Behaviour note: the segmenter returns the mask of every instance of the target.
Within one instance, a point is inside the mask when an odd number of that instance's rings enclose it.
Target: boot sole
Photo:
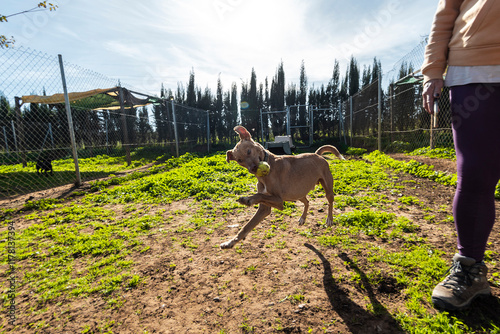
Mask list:
[[[448,302],[442,299],[437,297],[433,297],[431,298],[434,305],[437,308],[450,311],[455,311],[463,309],[469,306],[472,302],[474,300],[479,297],[484,296],[491,296],[491,290],[489,289],[487,290],[479,291],[467,301],[463,302],[465,303],[455,305]]]

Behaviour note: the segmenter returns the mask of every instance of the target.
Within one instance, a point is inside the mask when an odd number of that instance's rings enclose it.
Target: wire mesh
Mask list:
[[[78,182],[96,179],[144,165],[163,155],[169,157],[187,151],[206,151],[221,138],[227,142],[227,135],[237,122],[237,111],[226,102],[218,110],[212,104],[209,111],[181,104],[183,96],[164,98],[163,89],[159,97],[140,93],[128,85],[64,61],[63,66],[69,95],[101,89],[100,93],[88,96],[72,98],[70,104],[72,127],[69,122],[65,101],[29,100],[28,96],[51,97],[64,91],[58,58],[25,47],[0,49],[0,179],[0,197],[6,197]],[[422,86],[419,80],[419,69],[424,59],[425,39],[381,77],[381,82],[375,77],[354,95],[347,99],[337,91],[324,90],[309,98],[309,105],[288,106],[289,114],[263,114],[261,130],[257,124],[254,130],[255,139],[263,135],[263,140],[271,140],[272,136],[290,134],[298,145],[311,145],[311,139],[317,142],[337,138],[341,142],[352,146],[389,151],[409,151],[419,147],[448,147],[453,145],[448,90],[444,90],[439,101],[439,115],[437,127],[431,127],[431,118],[422,108]],[[241,117],[251,115],[242,110]]]
[[[399,60],[390,70],[381,77],[380,86],[378,79],[371,82],[350,98],[343,106],[343,112],[345,116],[345,127],[348,128],[349,142],[351,146],[394,152],[408,152],[421,147],[453,147],[451,124],[451,115],[448,88],[444,88],[438,103],[439,111],[436,124],[431,124],[431,117],[424,109],[422,105],[422,77],[419,73],[424,59],[424,53],[427,40],[425,39],[410,52]]]
[[[169,157],[177,153],[172,110],[176,104],[170,100],[138,93],[129,86],[73,64],[62,62],[69,95],[101,89],[105,93],[71,98],[70,106],[72,126],[70,127],[65,101],[53,94],[63,94],[61,67],[58,58],[30,49],[21,47],[0,50],[0,145],[0,198],[8,197],[99,178],[123,172],[143,165],[163,155]],[[180,137],[179,142],[181,152],[189,150],[196,144],[207,141],[207,113],[202,110],[177,105],[178,126]],[[71,140],[70,128],[74,133],[74,146]]]
[[[386,151],[410,151],[422,147],[453,147],[453,140],[451,126],[451,116],[448,87],[444,89],[438,102],[439,110],[436,125],[431,124],[431,117],[424,109],[422,103],[422,79],[420,68],[424,60],[425,45],[427,44],[427,37],[410,52],[399,60],[384,76],[383,82],[386,86],[383,104],[382,125],[382,149]]]

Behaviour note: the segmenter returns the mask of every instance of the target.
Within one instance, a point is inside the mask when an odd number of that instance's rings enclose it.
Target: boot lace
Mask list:
[[[459,261],[455,261],[447,272],[448,275],[443,283],[442,282],[443,286],[450,288],[457,292],[460,292],[467,288],[471,286],[476,275],[476,273],[471,272],[467,266],[463,266]]]

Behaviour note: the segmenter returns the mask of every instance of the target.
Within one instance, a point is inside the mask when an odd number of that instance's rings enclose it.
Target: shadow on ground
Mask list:
[[[320,251],[310,244],[303,244],[316,254],[322,263],[324,269],[323,280],[323,285],[333,310],[341,317],[351,333],[405,333],[397,322],[384,306],[378,301],[366,275],[347,255],[343,253],[337,256],[360,276],[364,287],[366,288],[368,298],[373,306],[374,313],[369,312],[352,300],[344,289],[335,283],[332,276],[332,269],[329,262]]]

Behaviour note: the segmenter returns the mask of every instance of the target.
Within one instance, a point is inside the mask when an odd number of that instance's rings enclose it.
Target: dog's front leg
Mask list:
[[[267,195],[259,193],[258,193],[251,196],[245,197],[240,197],[238,200],[239,203],[247,206],[251,206],[255,204],[263,204],[267,206],[273,207],[279,210],[283,210],[284,208],[283,200],[280,197],[271,195]]]
[[[260,203],[258,210],[252,218],[245,224],[234,238],[229,241],[222,243],[219,248],[223,249],[232,248],[237,242],[243,240],[248,234],[252,230],[266,217],[271,213],[271,207],[261,204]]]

